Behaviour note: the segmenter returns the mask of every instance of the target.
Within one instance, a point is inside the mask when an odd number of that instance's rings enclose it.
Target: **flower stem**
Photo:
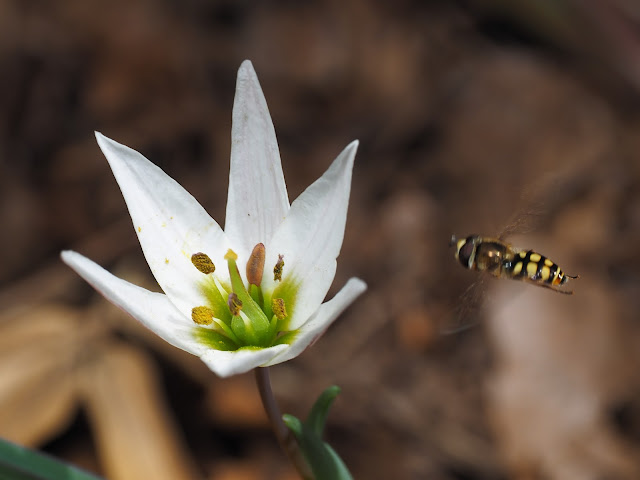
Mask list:
[[[260,394],[263,405],[279,444],[303,479],[308,480],[313,480],[314,477],[298,446],[296,439],[292,432],[287,428],[282,419],[282,415],[277,404],[271,388],[269,371],[267,366],[254,369],[256,381]]]

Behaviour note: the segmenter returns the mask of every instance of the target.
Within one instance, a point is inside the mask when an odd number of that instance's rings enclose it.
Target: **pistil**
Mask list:
[[[262,308],[264,308],[264,301],[261,286],[263,276],[265,260],[265,247],[263,243],[258,243],[254,248],[247,262],[246,269],[247,280],[249,284],[249,293],[253,300]]]
[[[235,295],[233,305],[241,305],[241,309],[235,311],[230,308],[232,316],[231,327],[236,334],[246,345],[261,346],[267,346],[270,340],[272,329],[271,324],[260,306],[247,291],[239,273],[236,262],[238,256],[231,250],[224,256],[228,263],[229,273],[232,289],[232,295]]]

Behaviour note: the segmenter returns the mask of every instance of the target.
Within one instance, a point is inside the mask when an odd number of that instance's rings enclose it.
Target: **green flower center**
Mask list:
[[[282,281],[284,262],[281,254],[274,268],[274,279],[279,285],[265,297],[261,288],[265,259],[265,247],[261,242],[253,249],[246,266],[248,289],[240,275],[237,264],[237,255],[229,249],[224,258],[227,262],[230,281],[230,285],[223,285],[214,274],[215,266],[211,260],[205,253],[199,252],[192,255],[191,259],[194,267],[206,276],[202,284],[208,304],[194,307],[192,311],[192,319],[197,326],[194,330],[197,339],[215,349],[231,351],[246,347],[264,348],[283,343],[289,343],[296,333],[287,331],[288,315],[287,310],[294,308],[297,286],[290,281]]]

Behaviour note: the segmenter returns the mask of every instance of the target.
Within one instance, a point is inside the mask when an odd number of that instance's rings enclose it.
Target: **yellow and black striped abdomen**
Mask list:
[[[504,269],[507,274],[515,279],[519,278],[539,284],[545,284],[551,286],[557,286],[565,284],[568,278],[558,265],[549,259],[531,250],[516,253],[513,259],[505,265]]]
[[[515,248],[498,238],[485,237],[478,235],[472,235],[465,238],[458,238],[453,234],[449,245],[456,246],[455,257],[464,268],[485,272],[499,278],[506,278],[524,281],[531,284],[551,289],[557,292],[565,294],[573,294],[573,292],[560,287],[565,285],[569,279],[576,279],[580,276],[570,276],[563,272],[556,263],[538,253],[531,250],[526,251]]]

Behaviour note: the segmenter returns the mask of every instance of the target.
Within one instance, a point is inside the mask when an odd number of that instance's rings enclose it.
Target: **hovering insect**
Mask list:
[[[570,276],[563,272],[557,264],[542,255],[531,250],[524,250],[516,248],[496,238],[473,235],[460,239],[452,235],[450,245],[456,247],[455,258],[466,268],[486,272],[496,277],[520,280],[564,294],[573,294],[573,291],[561,289],[570,279],[576,279],[580,276]]]

